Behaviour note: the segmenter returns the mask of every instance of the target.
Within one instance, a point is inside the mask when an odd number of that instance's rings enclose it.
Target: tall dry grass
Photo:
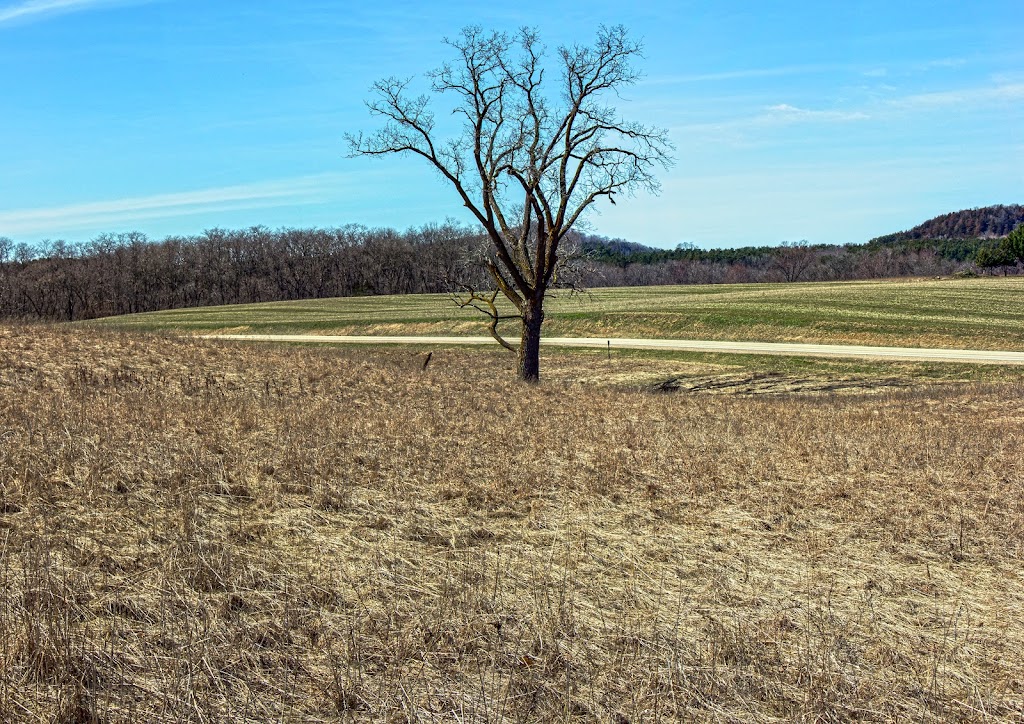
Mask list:
[[[575,383],[595,359],[554,359],[561,377],[532,388],[514,384],[503,357],[439,350],[424,373],[419,353],[255,347],[33,327],[0,330],[0,720],[83,722],[148,721],[531,721],[1018,720],[1024,716],[1024,587],[1021,580],[1024,527],[1021,383],[924,386],[869,395],[758,396],[672,395]]]

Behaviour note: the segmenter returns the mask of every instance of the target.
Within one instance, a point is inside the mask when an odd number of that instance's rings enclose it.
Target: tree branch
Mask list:
[[[456,292],[452,294],[453,299],[459,308],[473,308],[490,318],[488,328],[491,335],[501,346],[510,351],[516,352],[518,348],[511,344],[501,336],[497,329],[498,323],[504,319],[517,319],[520,315],[502,316],[497,308],[496,301],[499,292],[495,290],[489,294],[477,292],[472,288],[467,286],[460,292]]]

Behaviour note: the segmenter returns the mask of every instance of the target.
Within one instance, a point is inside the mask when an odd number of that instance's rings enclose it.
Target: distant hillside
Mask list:
[[[594,257],[602,259],[606,257],[625,258],[640,256],[661,251],[655,248],[634,242],[630,242],[619,238],[608,238],[603,236],[590,234],[579,234],[578,237],[583,251]]]
[[[1018,225],[1024,222],[1024,205],[997,205],[987,207],[963,210],[942,215],[929,220],[909,230],[895,233],[873,239],[870,244],[885,244],[915,240],[989,239],[1006,236]]]
[[[954,212],[935,217],[909,230],[878,237],[868,242],[865,247],[870,251],[885,248],[898,252],[930,250],[942,258],[960,262],[973,261],[982,247],[988,245],[991,239],[1007,236],[1017,225],[1024,223],[1024,205],[997,205]]]
[[[1024,221],[1024,205],[997,205],[987,207],[957,211],[936,217],[908,230],[877,237],[864,244],[845,245],[850,250],[861,249],[870,252],[886,248],[892,251],[916,253],[929,250],[942,258],[960,262],[973,260],[986,241],[1005,236]],[[580,234],[582,248],[592,260],[615,265],[654,264],[670,261],[694,261],[731,264],[740,263],[755,263],[759,260],[770,260],[779,256],[781,250],[776,246],[748,247],[720,249],[701,249],[689,244],[682,244],[673,249],[659,249],[619,239],[613,239],[591,234]],[[815,250],[840,249],[838,245],[819,244],[810,246]]]

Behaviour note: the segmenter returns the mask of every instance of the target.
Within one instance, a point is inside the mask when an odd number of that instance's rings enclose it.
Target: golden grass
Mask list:
[[[439,349],[424,373],[421,352],[258,347],[41,327],[13,327],[0,333],[0,721],[532,721],[1019,720],[1024,714],[1024,583],[1024,434],[1020,382],[921,384],[871,394],[759,395],[656,394],[627,386],[600,384],[600,357],[549,355],[547,382],[528,388],[510,381],[510,358]]]

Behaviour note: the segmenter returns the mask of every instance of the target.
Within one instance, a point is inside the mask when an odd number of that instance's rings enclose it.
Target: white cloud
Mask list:
[[[914,67],[915,69],[924,70],[957,68],[966,65],[967,61],[963,58],[942,58],[924,62]]]
[[[999,103],[1024,101],[1024,83],[1010,83],[1007,84],[910,95],[900,99],[893,100],[891,105],[908,110],[923,110],[953,106],[974,106],[989,105]]]
[[[756,78],[781,77],[797,75],[824,73],[845,69],[847,67],[830,64],[818,64],[816,65],[798,65],[769,68],[754,68],[717,72],[655,77],[647,78],[641,81],[641,85],[671,85],[676,84],[749,79]]]
[[[962,109],[972,111],[999,106],[1020,106],[1024,101],[1024,81],[909,95],[875,103],[859,109],[837,110],[807,109],[784,103],[768,106],[759,114],[717,121],[672,126],[672,131],[682,133],[734,134],[733,143],[742,146],[745,138],[741,132],[772,127],[811,123],[846,123],[890,118],[899,113],[924,113],[945,108]]]
[[[211,188],[193,191],[124,198],[114,200],[67,205],[58,207],[0,211],[0,234],[55,234],[65,231],[93,227],[114,226],[146,219],[170,218],[205,213],[254,208],[264,208],[322,202],[324,189],[335,188],[343,178],[337,174],[321,174],[284,180]]]
[[[50,15],[87,10],[118,4],[118,0],[24,0],[21,3],[0,7],[0,25],[22,20],[29,20]]]
[[[711,122],[678,125],[671,127],[670,131],[683,134],[692,133],[705,133],[720,137],[729,136],[733,145],[741,146],[749,144],[744,132],[768,128],[806,123],[828,124],[833,123],[847,123],[871,119],[869,114],[863,111],[820,110],[806,109],[783,103],[766,107],[763,112],[756,115]]]
[[[805,121],[828,121],[842,122],[862,120],[869,118],[867,113],[860,111],[816,110],[801,108],[786,104],[778,104],[767,108],[767,115],[759,118],[769,121],[779,121],[787,123]]]

